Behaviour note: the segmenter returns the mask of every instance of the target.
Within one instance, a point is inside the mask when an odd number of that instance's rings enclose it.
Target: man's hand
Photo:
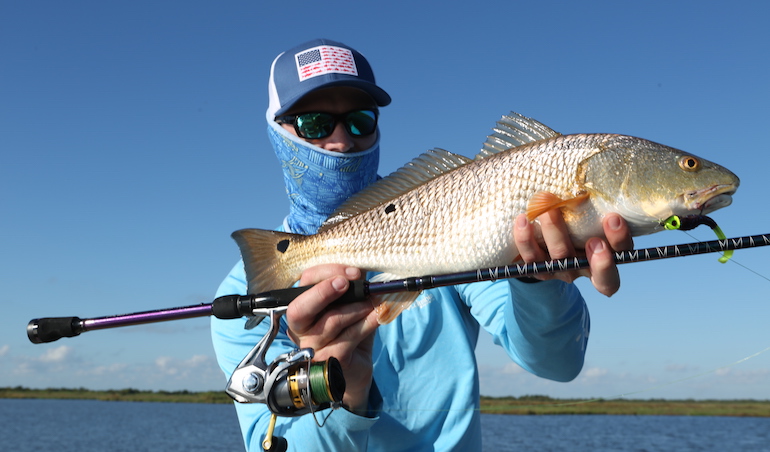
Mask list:
[[[372,350],[375,331],[379,324],[371,303],[367,301],[341,305],[328,306],[348,290],[349,280],[360,279],[362,275],[360,269],[338,265],[322,265],[305,270],[300,280],[300,286],[316,284],[290,303],[286,313],[290,337],[301,348],[311,347],[315,352],[314,360],[323,361],[333,356],[340,362],[346,382],[346,390],[342,401],[350,411],[365,415],[368,409],[368,397],[372,379]]]
[[[581,276],[589,277],[597,290],[608,297],[612,295],[620,288],[620,277],[612,254],[613,250],[628,250],[633,248],[633,242],[626,221],[617,214],[611,213],[604,218],[602,224],[607,240],[595,237],[588,240],[585,246],[585,253],[590,265],[590,269],[570,272],[559,272],[552,274],[543,274],[536,276],[540,279],[558,279],[570,282]],[[538,243],[533,226],[523,214],[516,218],[514,229],[514,240],[521,258],[527,263],[575,256],[576,252],[568,233],[561,212],[555,209],[538,217],[546,249],[542,249]]]

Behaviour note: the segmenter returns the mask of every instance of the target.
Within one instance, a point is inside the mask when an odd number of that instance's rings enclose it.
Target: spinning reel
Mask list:
[[[280,316],[285,312],[286,307],[261,310],[255,310],[254,315],[263,315],[270,318],[270,328],[268,332],[239,364],[232,374],[225,391],[235,400],[241,403],[266,403],[271,412],[280,416],[294,417],[331,407],[338,408],[345,390],[345,382],[339,362],[334,358],[321,362],[311,362],[315,352],[310,348],[300,349],[279,355],[272,363],[268,364],[265,358],[267,351],[278,333]]]
[[[339,408],[345,391],[345,382],[341,367],[337,359],[332,357],[323,362],[313,362],[314,351],[310,348],[298,349],[277,356],[273,362],[268,364],[265,359],[267,351],[277,335],[280,324],[280,317],[287,310],[287,306],[270,308],[253,309],[253,315],[269,317],[270,329],[234,370],[226,387],[226,392],[235,400],[241,403],[265,403],[273,415],[263,443],[264,451],[286,450],[286,442],[284,438],[272,436],[277,416],[295,417],[310,413],[315,416],[315,412],[331,407],[334,409]]]

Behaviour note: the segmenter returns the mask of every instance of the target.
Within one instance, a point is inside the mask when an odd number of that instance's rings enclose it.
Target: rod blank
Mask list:
[[[31,319],[27,327],[27,335],[32,343],[52,342],[63,337],[74,337],[86,331],[214,315],[223,319],[232,319],[252,314],[255,309],[265,309],[285,306],[311,286],[281,289],[254,295],[230,295],[217,298],[213,303],[88,319],[73,317]],[[436,287],[513,278],[530,278],[539,274],[584,269],[589,267],[587,258],[574,257],[533,263],[517,264],[442,275],[423,276],[383,282],[351,281],[349,290],[338,302],[350,302],[361,301],[372,295],[408,291],[420,291]],[[757,235],[625,251],[615,252],[614,259],[617,264],[623,264],[764,246],[770,245],[770,234]]]

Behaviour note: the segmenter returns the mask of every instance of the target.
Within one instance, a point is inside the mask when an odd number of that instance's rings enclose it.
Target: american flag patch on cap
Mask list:
[[[300,53],[294,54],[300,81],[303,81],[318,76],[331,73],[339,73],[357,76],[358,72],[352,51],[348,49],[334,46],[323,45],[306,50]]]

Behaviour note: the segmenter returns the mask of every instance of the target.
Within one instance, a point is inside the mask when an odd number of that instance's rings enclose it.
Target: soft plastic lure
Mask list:
[[[693,229],[698,226],[703,224],[707,225],[713,230],[720,241],[728,239],[721,229],[714,220],[709,217],[701,215],[691,215],[681,217],[674,215],[661,222],[665,229],[670,230],[682,230],[684,231]],[[726,263],[733,255],[733,250],[726,250],[718,260],[722,263]]]

